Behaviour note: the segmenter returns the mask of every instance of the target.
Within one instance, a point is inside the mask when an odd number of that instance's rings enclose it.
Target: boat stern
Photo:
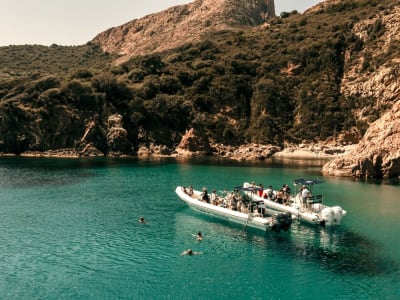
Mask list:
[[[276,232],[280,232],[281,230],[288,231],[291,226],[292,222],[292,215],[288,212],[280,212],[282,213],[277,213],[272,216],[272,230]]]

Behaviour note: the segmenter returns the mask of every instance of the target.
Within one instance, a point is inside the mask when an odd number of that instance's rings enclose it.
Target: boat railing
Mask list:
[[[314,210],[315,204],[322,204],[323,200],[323,198],[321,194],[317,195],[308,197],[306,201],[307,208],[312,211]]]

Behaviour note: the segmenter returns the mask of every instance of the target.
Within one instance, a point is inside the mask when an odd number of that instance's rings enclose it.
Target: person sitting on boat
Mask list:
[[[194,187],[190,186],[189,187],[188,195],[192,196],[194,192],[193,193],[193,188]]]
[[[285,183],[282,187],[283,197],[283,204],[288,204],[290,200],[290,192],[291,194],[290,187],[286,184]]]
[[[235,211],[237,210],[238,198],[234,197],[231,202],[230,209]]]
[[[280,204],[283,204],[283,200],[284,196],[282,189],[278,191],[277,190],[276,196],[276,200],[274,201]]]
[[[264,198],[267,199],[274,201],[275,197],[273,189],[271,185],[265,190]]]
[[[216,190],[213,190],[210,196],[211,202],[211,204],[216,205],[217,205],[218,197],[216,193]]]
[[[210,200],[209,197],[208,193],[206,188],[204,186],[203,191],[201,195],[201,201],[209,203]]]

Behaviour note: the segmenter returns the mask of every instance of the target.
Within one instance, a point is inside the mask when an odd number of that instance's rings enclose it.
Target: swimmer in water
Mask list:
[[[145,218],[141,216],[138,221],[140,223],[146,223],[148,222],[144,219]]]
[[[202,252],[195,252],[191,249],[188,249],[184,251],[180,254],[183,255],[195,255],[202,254]]]
[[[196,237],[196,241],[200,241],[198,242],[202,241],[203,237],[201,232],[200,231],[196,234],[198,235],[192,234],[192,235]]]

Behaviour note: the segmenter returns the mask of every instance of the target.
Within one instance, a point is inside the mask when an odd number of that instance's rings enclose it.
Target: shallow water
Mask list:
[[[245,181],[253,181],[277,187],[299,178],[313,178],[319,174],[319,163],[307,161],[241,164],[216,160],[178,161],[168,159],[143,161],[102,159],[68,160],[0,158],[0,299],[361,299],[400,299],[400,242],[398,236],[400,207],[399,196],[400,187],[396,184],[354,182],[347,179],[324,178],[325,183],[317,187],[328,204],[341,206],[349,212],[342,226],[332,229],[317,228],[295,223],[288,233],[261,233],[196,213],[178,199],[174,192],[176,185],[192,185],[198,190],[204,186],[221,191],[241,184]],[[180,256],[181,252],[189,247],[204,254],[194,256]],[[192,235],[201,230],[205,239],[198,243]],[[148,220],[148,224],[141,224],[136,221],[142,215]]]

